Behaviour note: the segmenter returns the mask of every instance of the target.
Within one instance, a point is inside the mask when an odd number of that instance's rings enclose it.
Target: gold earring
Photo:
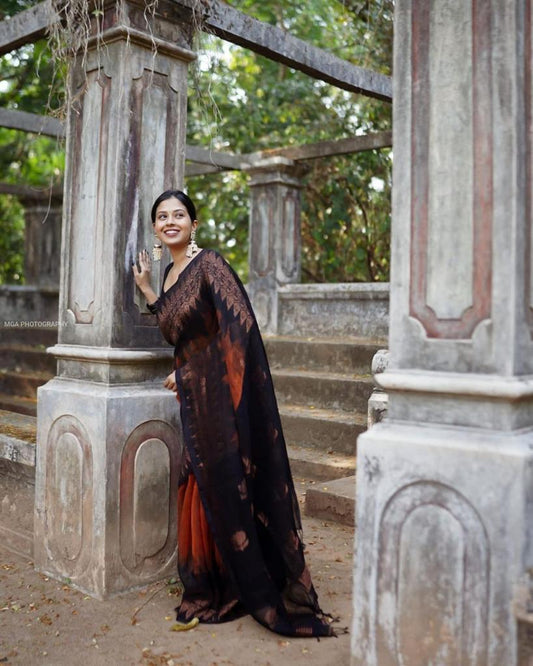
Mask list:
[[[187,258],[191,258],[193,257],[198,253],[199,249],[195,241],[196,231],[196,229],[193,229],[190,238],[186,252],[186,256]]]
[[[160,261],[162,257],[162,246],[161,241],[157,238],[159,237],[155,236],[154,244],[153,246],[152,253],[152,257],[154,261]]]

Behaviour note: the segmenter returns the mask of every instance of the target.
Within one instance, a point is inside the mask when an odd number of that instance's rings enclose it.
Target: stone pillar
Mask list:
[[[389,395],[389,417],[359,438],[357,476],[357,543],[355,565],[352,664],[360,666],[385,666],[394,664],[454,666],[516,666],[516,623],[512,609],[513,588],[533,563],[533,436],[532,105],[532,42],[530,1],[518,0],[479,2],[472,0],[397,0],[395,8],[393,225],[389,369],[376,378]]]
[[[368,401],[367,416],[367,429],[369,429],[386,418],[388,407],[388,396],[378,384],[374,389]],[[389,349],[380,349],[374,355],[372,360],[371,371],[378,382],[380,380],[375,376],[382,373],[388,368],[389,362]]]
[[[62,205],[61,197],[52,195],[48,198],[34,198],[18,197],[24,208],[25,230],[25,244],[24,271],[26,284],[48,289],[59,289],[59,281],[61,250],[61,227]]]
[[[140,248],[151,248],[153,236],[149,213],[152,201],[164,188],[181,185],[184,171],[187,65],[191,58],[191,19],[173,4],[161,0],[147,26],[144,2],[125,0],[117,14],[115,2],[106,3],[100,22],[104,29],[99,50],[91,39],[87,54],[74,64],[71,80],[75,102],[68,120],[59,318],[61,322],[58,344],[52,350],[58,360],[57,376],[39,390],[34,560],[38,569],[52,576],[69,579],[73,585],[100,599],[175,572],[177,472],[181,453],[178,407],[174,394],[162,388],[162,380],[173,368],[172,356],[134,283],[130,265]]]
[[[278,329],[278,287],[300,281],[301,250],[300,217],[300,197],[302,168],[298,166],[291,160],[281,157],[272,157],[259,162],[249,169],[251,194],[248,291],[262,332],[276,334]]]

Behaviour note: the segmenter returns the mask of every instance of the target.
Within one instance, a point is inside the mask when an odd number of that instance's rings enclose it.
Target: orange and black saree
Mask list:
[[[271,630],[289,636],[332,636],[332,630],[322,612],[304,559],[300,515],[265,350],[251,306],[239,278],[220,255],[210,250],[203,250],[186,267],[175,284],[152,306],[164,336],[175,348],[175,363],[185,447],[179,482],[179,505],[178,568],[185,592],[176,613],[178,621],[186,622],[197,616],[203,622],[221,622],[249,613]]]

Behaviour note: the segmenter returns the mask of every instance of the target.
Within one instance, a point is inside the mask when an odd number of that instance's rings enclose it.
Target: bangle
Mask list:
[[[154,303],[150,304],[147,303],[147,308],[152,314],[156,314],[159,310],[159,300],[156,300]]]

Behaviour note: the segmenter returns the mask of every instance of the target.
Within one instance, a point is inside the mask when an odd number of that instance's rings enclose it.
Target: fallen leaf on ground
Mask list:
[[[199,623],[199,619],[195,617],[190,622],[186,623],[176,623],[170,627],[170,631],[186,631],[195,628]]]

